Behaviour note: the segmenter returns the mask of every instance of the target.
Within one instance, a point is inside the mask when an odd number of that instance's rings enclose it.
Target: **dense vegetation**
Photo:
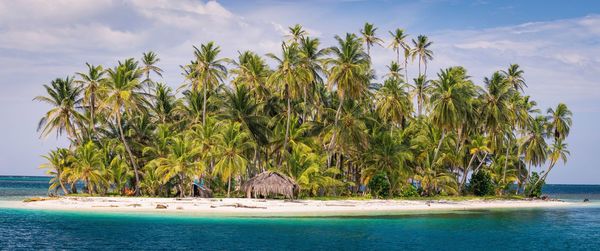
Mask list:
[[[45,87],[48,94],[34,98],[52,106],[38,124],[42,137],[54,133],[67,136],[71,143],[68,148],[59,148],[46,155],[48,173],[53,176],[50,190],[77,194],[77,183],[82,184],[86,193],[161,196],[191,195],[191,180],[202,178],[214,192],[228,195],[246,180],[265,170],[275,170],[294,178],[300,185],[303,196],[340,196],[369,194],[375,187],[374,196],[415,196],[455,195],[471,193],[467,181],[473,173],[491,181],[493,193],[500,195],[523,191],[525,186],[537,187],[559,161],[566,161],[568,153],[566,141],[572,123],[570,110],[562,103],[542,114],[525,91],[524,72],[515,63],[503,71],[494,72],[479,85],[459,66],[442,69],[428,77],[428,63],[435,57],[428,36],[420,35],[411,41],[401,28],[390,32],[389,47],[395,58],[383,73],[375,74],[369,51],[374,46],[386,46],[373,25],[367,23],[358,33],[335,37],[336,45],[324,47],[299,25],[293,26],[277,54],[258,55],[251,51],[240,52],[236,59],[223,58],[219,48],[213,41],[194,48],[192,62],[181,67],[186,83],[176,90],[159,81],[162,73],[157,55],[152,52],[144,53],[140,61],[131,58],[121,61],[112,68],[88,64],[86,70],[72,77],[58,78]],[[531,168],[542,167],[546,170],[531,184]],[[408,69],[410,63],[416,63],[418,70],[410,79]],[[487,186],[476,194],[487,194]]]

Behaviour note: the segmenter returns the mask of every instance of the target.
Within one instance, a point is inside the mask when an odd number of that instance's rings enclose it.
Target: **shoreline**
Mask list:
[[[422,214],[477,210],[553,208],[583,206],[583,203],[558,201],[494,199],[492,200],[476,199],[460,201],[440,200],[305,200],[290,201],[265,199],[227,198],[185,198],[181,199],[175,198],[108,197],[61,197],[57,198],[41,198],[44,200],[27,202],[21,201],[2,201],[0,207],[19,209],[88,212],[99,212],[186,215],[184,216],[213,217],[323,217],[346,216],[386,216],[410,214]]]

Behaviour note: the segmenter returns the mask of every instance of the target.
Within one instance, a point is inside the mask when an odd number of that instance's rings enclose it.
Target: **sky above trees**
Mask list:
[[[44,161],[40,156],[58,144],[66,145],[64,140],[52,136],[41,141],[36,131],[37,121],[48,108],[31,99],[43,93],[42,85],[57,77],[64,77],[85,69],[84,62],[111,66],[128,57],[139,58],[144,51],[153,50],[161,57],[160,67],[164,69],[164,82],[176,88],[184,81],[179,67],[192,59],[193,46],[213,40],[223,49],[224,56],[234,57],[237,51],[251,49],[260,54],[278,51],[287,27],[300,22],[312,36],[320,37],[324,46],[334,45],[333,36],[358,31],[366,21],[376,24],[380,36],[389,42],[388,29],[405,28],[411,39],[422,33],[429,36],[435,56],[428,66],[430,73],[442,68],[459,65],[465,66],[476,83],[481,84],[484,77],[517,62],[524,71],[528,86],[527,93],[534,96],[540,107],[550,107],[559,102],[566,102],[574,113],[574,124],[569,140],[571,155],[567,168],[558,167],[549,178],[549,183],[600,183],[600,170],[595,162],[596,142],[600,142],[600,134],[595,128],[600,121],[600,83],[596,82],[600,71],[600,3],[588,1],[573,2],[567,7],[560,2],[544,1],[431,1],[409,2],[383,1],[340,1],[328,0],[297,3],[286,1],[231,1],[213,2],[185,0],[181,1],[122,1],[100,0],[90,1],[62,0],[49,2],[37,1],[0,1],[0,98],[3,139],[0,143],[0,175],[40,175],[44,172],[37,167]],[[391,49],[375,46],[372,50],[375,70],[381,75],[396,55]],[[415,61],[408,70],[409,76],[415,76],[418,70]]]

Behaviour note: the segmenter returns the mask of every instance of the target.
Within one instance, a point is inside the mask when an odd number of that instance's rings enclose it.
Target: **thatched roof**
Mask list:
[[[294,180],[287,176],[277,172],[271,171],[266,171],[261,173],[250,179],[242,185],[241,189],[245,192],[248,198],[255,197],[267,197],[270,195],[282,195],[288,198],[293,199],[295,195],[297,195],[299,191],[299,186]]]

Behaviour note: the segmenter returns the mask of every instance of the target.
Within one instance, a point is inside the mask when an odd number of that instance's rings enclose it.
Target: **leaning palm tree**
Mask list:
[[[60,148],[51,151],[47,155],[43,156],[48,162],[41,165],[40,168],[48,169],[46,173],[52,176],[50,183],[49,190],[58,190],[58,188],[62,189],[62,190],[65,195],[70,194],[65,185],[66,179],[65,171],[66,173],[71,167],[72,169],[74,159],[71,153],[68,149],[64,148]]]
[[[338,46],[329,48],[329,53],[334,56],[325,60],[325,65],[329,67],[328,86],[331,91],[335,87],[339,102],[335,117],[334,125],[336,128],[340,117],[345,98],[358,99],[367,92],[370,78],[370,63],[369,56],[364,51],[359,40],[355,34],[347,33],[344,39],[338,36],[334,37],[338,41]],[[336,131],[335,129],[330,142],[329,150],[332,150],[336,141]]]
[[[243,175],[246,171],[248,161],[245,156],[245,152],[253,148],[252,141],[249,141],[249,133],[242,129],[241,124],[236,122],[230,122],[225,124],[219,136],[219,139],[216,151],[219,161],[215,164],[213,172],[214,175],[219,175],[223,181],[227,181],[228,185],[227,190],[227,197],[230,197],[231,185],[231,179],[235,176]]]
[[[100,107],[105,111],[109,119],[114,119],[119,133],[120,138],[129,156],[130,163],[134,169],[136,183],[135,186],[135,193],[139,195],[139,180],[138,165],[136,160],[126,139],[123,129],[122,117],[124,113],[132,115],[136,111],[142,109],[141,104],[143,104],[142,87],[137,76],[137,69],[131,69],[123,64],[113,69],[109,69],[106,83],[104,86],[106,95]]]
[[[78,110],[78,107],[82,102],[81,96],[82,88],[73,84],[73,78],[67,77],[63,79],[59,78],[52,81],[50,85],[44,85],[48,96],[38,96],[33,99],[35,100],[47,103],[53,107],[40,120],[38,124],[38,131],[41,131],[41,137],[45,137],[54,131],[57,131],[57,137],[65,131],[69,138],[76,140],[77,136],[77,128],[85,118]]]
[[[145,76],[145,81],[144,79],[143,83],[150,87],[154,87],[154,83],[150,78],[150,73],[153,72],[162,78],[162,74],[163,70],[159,67],[155,65],[160,61],[160,58],[158,58],[157,54],[152,51],[150,51],[142,54],[142,62],[144,66],[140,69]]]
[[[85,63],[88,68],[87,73],[75,73],[80,78],[74,81],[82,86],[81,87],[84,91],[84,100],[83,104],[89,107],[90,114],[89,123],[89,127],[94,131],[96,130],[95,126],[96,122],[95,118],[97,106],[97,99],[99,94],[100,86],[104,80],[104,76],[105,72],[100,65],[96,66]]]
[[[413,39],[412,41],[413,45],[413,48],[411,53],[413,62],[416,56],[417,58],[418,56],[419,70],[419,75],[421,75],[421,64],[425,65],[424,66],[424,73],[426,76],[427,68],[427,62],[433,59],[433,53],[429,48],[432,44],[434,42],[429,41],[428,37],[424,35],[418,35],[417,40]]]
[[[572,113],[567,106],[563,103],[559,103],[555,109],[549,108],[546,113],[548,114],[547,119],[550,121],[549,128],[555,139],[555,141],[559,141],[563,140],[568,136],[570,129],[572,125]]]
[[[556,164],[559,160],[562,160],[563,164],[566,164],[568,156],[570,153],[567,149],[567,144],[563,142],[559,138],[559,140],[554,142],[552,146],[550,147],[548,155],[548,160],[550,164],[547,171],[542,175],[534,185],[533,187],[536,187],[539,182],[544,181],[552,169]]]
[[[377,45],[382,46],[383,42],[382,38],[377,37],[375,33],[376,33],[377,29],[373,24],[366,22],[360,32],[362,36],[362,42],[366,45],[367,49],[367,54],[370,58],[370,49],[373,45]]]
[[[191,71],[187,78],[192,77],[192,90],[197,91],[201,86],[203,93],[203,102],[202,123],[205,124],[206,122],[207,94],[209,90],[224,82],[227,75],[227,70],[223,63],[228,60],[225,58],[219,58],[220,47],[216,46],[214,42],[208,42],[210,43],[200,45],[200,48],[194,46],[195,61],[191,65]]]
[[[404,40],[407,38],[408,34],[406,34],[404,30],[399,28],[393,31],[389,31],[389,33],[392,37],[392,40],[389,46],[390,47],[396,52],[397,56],[397,58],[396,63],[400,63],[399,59],[400,57],[400,51],[403,50],[408,50],[410,49],[408,43]],[[405,63],[404,67],[406,68],[407,66]]]
[[[521,146],[522,148],[521,152],[525,153],[524,154],[524,160],[528,167],[527,173],[528,175],[527,180],[529,180],[529,176],[531,173],[531,166],[539,166],[543,164],[546,160],[547,154],[547,144],[545,140],[546,136],[546,125],[547,121],[545,117],[541,116],[537,116],[531,123],[526,132],[525,137]]]

